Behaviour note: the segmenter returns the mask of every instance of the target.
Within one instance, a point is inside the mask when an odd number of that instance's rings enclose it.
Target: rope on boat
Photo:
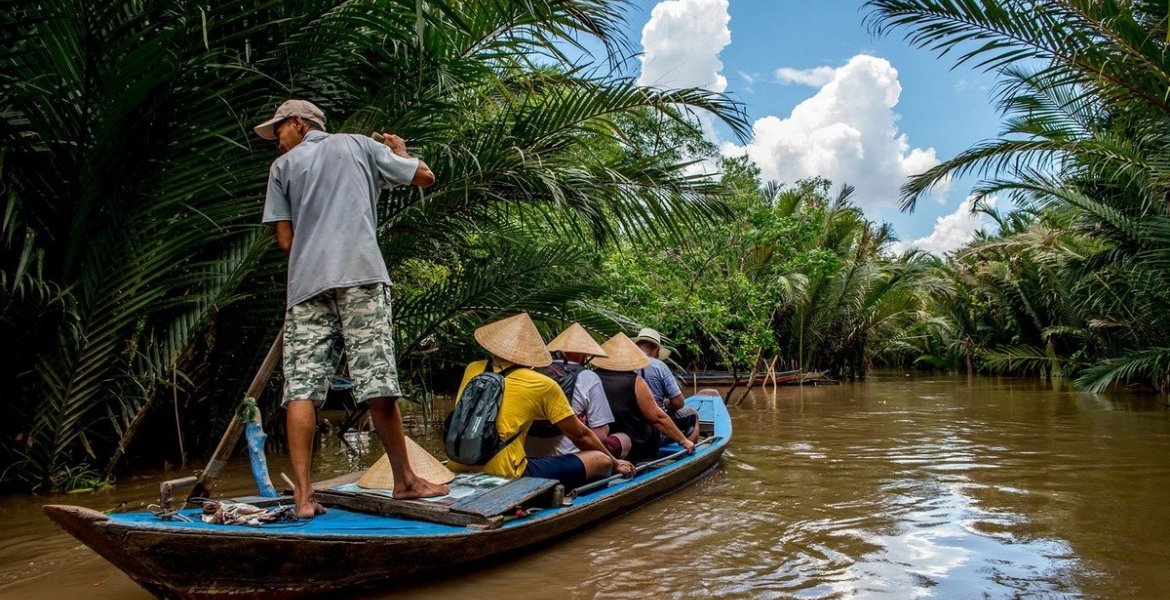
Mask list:
[[[213,524],[259,526],[266,523],[275,523],[298,520],[295,511],[295,506],[291,505],[279,506],[271,509],[259,507],[243,502],[223,499],[219,500],[207,500],[202,503],[203,511],[201,520],[206,523]]]

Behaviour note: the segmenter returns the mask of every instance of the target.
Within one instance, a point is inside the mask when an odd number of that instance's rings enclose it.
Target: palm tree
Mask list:
[[[1012,277],[995,284],[1022,310],[1013,322],[1032,329],[1032,341],[1000,358],[1052,364],[1055,371],[1099,363],[1081,372],[1078,383],[1096,391],[1117,380],[1144,378],[1165,391],[1170,380],[1170,351],[1162,346],[1169,331],[1166,266],[1169,225],[1166,202],[1170,169],[1166,130],[1170,120],[1166,91],[1170,85],[1170,65],[1167,61],[1167,7],[1164,3],[1069,0],[968,2],[872,0],[871,24],[878,33],[905,28],[909,42],[1001,74],[1000,104],[1008,120],[1001,138],[979,145],[913,179],[904,188],[904,208],[912,209],[919,195],[944,177],[977,172],[989,177],[978,190],[983,194],[1007,192],[1029,213],[1042,216],[1028,229],[988,243],[1028,247],[1035,262],[1017,261],[1003,273]],[[1052,276],[1067,278],[1065,290],[1053,285]],[[1061,246],[1050,243],[1051,238],[1069,241]]]

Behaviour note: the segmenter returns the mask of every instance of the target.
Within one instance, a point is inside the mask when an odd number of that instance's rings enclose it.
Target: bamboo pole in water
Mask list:
[[[208,463],[199,476],[188,497],[207,497],[217,481],[246,427],[246,422],[234,415]],[[267,354],[246,393],[245,398],[257,398],[263,390],[276,366],[280,362],[282,355],[283,327],[278,332]]]

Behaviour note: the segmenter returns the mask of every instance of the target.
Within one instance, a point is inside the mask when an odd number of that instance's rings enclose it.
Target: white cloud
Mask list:
[[[776,78],[782,83],[786,84],[797,83],[807,85],[814,87],[821,87],[829,83],[835,77],[836,69],[829,67],[822,66],[811,69],[799,70],[788,67],[783,67],[775,71]]]
[[[961,78],[953,85],[952,90],[957,94],[964,94],[969,92],[986,94],[988,90],[987,86],[976,80],[972,80],[965,78]]]
[[[969,196],[959,206],[957,210],[950,214],[938,217],[931,235],[908,242],[896,242],[890,246],[894,252],[900,253],[910,248],[918,248],[939,255],[955,250],[974,239],[976,232],[983,228],[993,226],[994,222],[985,214],[971,212],[975,196]],[[983,201],[988,207],[994,207],[997,201],[994,196]]]
[[[737,73],[749,86],[754,84],[758,78],[758,74],[753,73],[753,74],[746,73],[742,71],[738,71]]]
[[[721,149],[728,156],[748,155],[760,168],[763,178],[791,184],[811,176],[825,176],[838,186],[847,183],[856,187],[855,203],[868,210],[898,207],[901,186],[907,178],[939,164],[934,148],[913,148],[906,135],[898,132],[896,124],[899,117],[894,111],[902,91],[897,72],[887,60],[859,54],[839,69],[821,68],[805,71],[791,71],[793,75],[803,73],[807,84],[821,78],[826,81],[816,94],[796,106],[787,118],[768,116],[754,122],[752,139],[745,147],[726,142]],[[936,186],[932,196],[941,203],[951,183],[945,180]]]
[[[722,93],[727,87],[727,80],[721,73],[723,65],[718,56],[722,49],[730,43],[728,0],[666,0],[658,3],[652,10],[650,19],[642,30],[642,71],[637,83],[643,85],[661,87],[699,87]]]

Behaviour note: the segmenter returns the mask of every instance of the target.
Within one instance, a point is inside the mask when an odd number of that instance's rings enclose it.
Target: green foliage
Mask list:
[[[625,311],[632,319],[662,331],[680,351],[673,359],[692,369],[725,369],[740,373],[775,363],[777,369],[827,370],[840,377],[863,377],[875,356],[900,337],[902,330],[915,321],[925,298],[914,290],[927,271],[918,255],[892,259],[881,250],[888,237],[884,228],[874,228],[851,201],[852,189],[845,185],[836,196],[830,195],[831,183],[820,178],[800,182],[792,189],[760,184],[758,169],[744,158],[721,160],[722,184],[732,193],[726,201],[735,209],[732,218],[706,225],[690,236],[669,238],[665,244],[634,240],[608,255],[600,271],[607,293],[594,301]]]
[[[85,463],[74,466],[63,466],[53,477],[53,488],[72,493],[81,493],[94,491],[113,485],[113,478],[103,475]]]
[[[1003,82],[998,93],[1006,124],[1000,138],[976,146],[914,178],[904,188],[904,207],[912,209],[920,195],[942,179],[976,172],[986,177],[977,190],[980,195],[1004,194],[1020,208],[1004,216],[988,211],[1000,221],[1001,233],[978,240],[954,256],[941,276],[949,278],[952,290],[935,298],[932,321],[948,323],[927,332],[937,362],[952,364],[957,356],[965,357],[968,369],[1039,373],[1051,377],[1072,377],[1086,389],[1098,391],[1115,382],[1145,382],[1167,392],[1170,370],[1163,347],[1170,330],[1170,281],[1170,218],[1166,201],[1170,188],[1170,108],[1165,91],[1170,88],[1166,3],[1065,0],[1042,2],[995,1],[960,3],[938,0],[870,0],[871,23],[876,31],[904,30],[910,43],[999,73]]]
[[[670,148],[638,154],[590,152],[596,140],[622,140],[624,117],[680,122],[680,111],[706,110],[739,133],[747,129],[741,110],[727,98],[698,89],[656,90],[571,65],[558,49],[586,37],[600,41],[616,65],[629,47],[619,34],[625,4],[595,0],[445,2],[301,0],[270,2],[238,0],[196,6],[180,1],[103,0],[4,4],[0,86],[0,328],[6,342],[0,356],[14,416],[0,427],[1,483],[27,488],[60,486],[56,474],[83,463],[104,464],[107,475],[134,447],[138,434],[161,435],[148,425],[159,406],[178,403],[199,447],[210,448],[278,326],[282,309],[283,255],[273,250],[269,231],[258,224],[268,165],[276,154],[249,129],[288,96],[311,98],[326,111],[332,132],[394,131],[406,138],[437,174],[441,183],[427,191],[400,188],[380,199],[378,227],[395,281],[397,332],[406,374],[444,359],[420,350],[435,341],[467,340],[470,328],[505,311],[526,309],[554,320],[573,316],[615,330],[622,317],[590,310],[579,300],[593,289],[564,275],[586,268],[592,249],[628,235],[678,235],[727,213],[712,182],[689,173]],[[460,342],[438,348],[446,360],[467,349]]]

